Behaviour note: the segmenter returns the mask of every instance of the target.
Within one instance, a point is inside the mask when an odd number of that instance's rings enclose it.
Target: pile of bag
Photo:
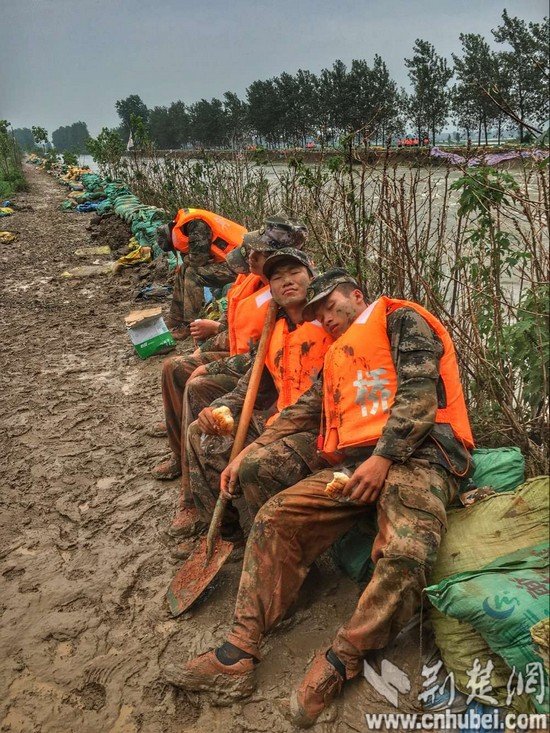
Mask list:
[[[549,561],[548,529],[550,482],[549,476],[537,477],[508,490],[517,478],[520,454],[518,449],[484,451],[480,476],[498,492],[469,506],[448,510],[448,527],[426,593],[433,607],[431,615],[436,641],[448,671],[452,672],[458,689],[484,702],[482,690],[474,690],[473,671],[487,672],[488,693],[498,706],[522,712],[544,711],[548,710],[548,583]],[[517,465],[506,471],[506,460]],[[491,462],[495,465],[495,479],[491,478]]]

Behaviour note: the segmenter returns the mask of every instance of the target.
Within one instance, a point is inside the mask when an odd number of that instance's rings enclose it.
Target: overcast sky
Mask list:
[[[408,85],[403,58],[409,55],[416,37],[434,42],[438,52],[447,56],[460,51],[459,32],[481,33],[491,40],[490,30],[498,25],[503,8],[524,19],[540,21],[547,12],[548,0],[283,0],[85,0],[0,0],[0,118],[8,119],[14,127],[41,125],[50,133],[59,126],[83,119],[94,136],[102,126],[118,125],[114,102],[131,94],[139,94],[148,106],[165,105],[180,98],[187,103],[233,91],[243,96],[250,82],[303,68],[317,73],[339,57],[348,65],[352,58],[372,59],[375,52],[381,54],[399,85]]]

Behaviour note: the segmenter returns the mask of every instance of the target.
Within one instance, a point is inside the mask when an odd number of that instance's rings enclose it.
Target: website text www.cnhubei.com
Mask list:
[[[529,731],[546,730],[550,722],[550,716],[542,714],[507,713],[503,715],[496,708],[491,712],[479,713],[473,710],[457,713],[450,711],[417,714],[413,713],[391,713],[365,714],[365,721],[369,730],[420,730],[443,731],[451,729],[484,730],[504,730]]]

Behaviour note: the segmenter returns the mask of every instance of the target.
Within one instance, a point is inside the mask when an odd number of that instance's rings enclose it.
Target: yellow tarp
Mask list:
[[[101,255],[111,255],[111,248],[107,245],[102,246],[80,248],[75,250],[74,254],[79,257],[83,257]]]
[[[119,258],[114,265],[114,270],[116,271],[124,267],[128,267],[137,264],[151,262],[151,247],[142,247],[133,236],[128,244],[129,253]]]
[[[13,214],[15,210],[10,207],[0,207],[0,216],[8,216]]]

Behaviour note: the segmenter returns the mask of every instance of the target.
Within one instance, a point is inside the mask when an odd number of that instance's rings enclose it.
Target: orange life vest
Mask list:
[[[268,305],[272,298],[269,285],[265,285],[259,276],[252,274],[247,275],[239,275],[235,283],[228,292],[227,320],[230,345],[230,355],[250,352],[251,344],[259,341],[267,311]]]
[[[191,208],[185,208],[178,211],[174,220],[174,225],[172,231],[172,242],[175,249],[183,253],[187,253],[189,249],[188,240],[188,235],[183,231],[183,227],[190,221],[199,219],[205,222],[212,230],[211,253],[216,262],[223,262],[229,252],[242,244],[243,237],[247,232],[246,228],[237,223],[206,210]],[[223,248],[217,240],[221,240],[227,245]]]
[[[388,419],[397,392],[397,372],[392,358],[390,342],[387,332],[387,315],[401,307],[411,307],[420,314],[443,343],[443,354],[440,361],[440,373],[446,396],[446,406],[437,410],[435,422],[450,424],[457,439],[469,448],[473,447],[473,439],[462,389],[454,346],[448,332],[438,319],[418,304],[404,300],[397,300],[382,296],[363,312],[341,337],[336,340],[326,354],[323,374],[324,378],[324,406],[325,432],[323,450],[328,455],[347,447],[376,444]]]
[[[332,337],[324,331],[322,327],[317,321],[309,322],[304,322],[290,332],[286,318],[281,318],[276,322],[267,353],[265,363],[271,374],[278,392],[277,413],[268,419],[267,424],[273,423],[280,411],[296,402],[301,395],[311,387],[322,368],[325,354],[333,341]]]

